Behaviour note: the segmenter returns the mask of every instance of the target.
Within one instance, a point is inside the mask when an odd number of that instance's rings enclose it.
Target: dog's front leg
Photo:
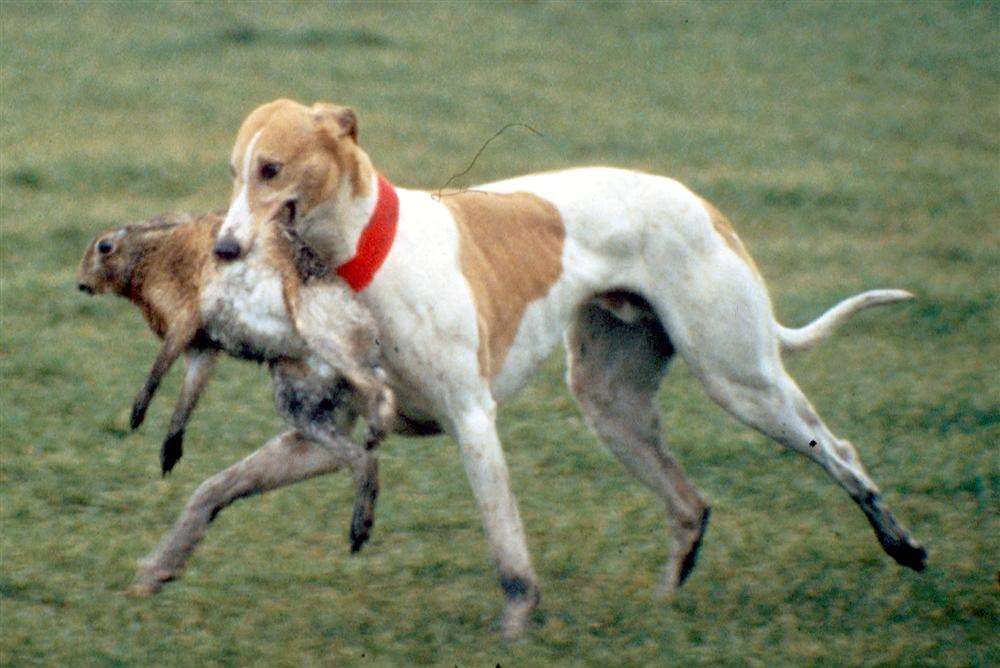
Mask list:
[[[506,597],[506,604],[501,623],[503,635],[508,639],[517,637],[524,631],[530,615],[540,601],[540,592],[528,551],[522,523],[514,495],[511,490],[508,471],[495,426],[495,406],[491,398],[482,405],[465,410],[454,422],[454,431],[460,446],[463,463],[481,515],[493,557],[498,567],[501,586]]]

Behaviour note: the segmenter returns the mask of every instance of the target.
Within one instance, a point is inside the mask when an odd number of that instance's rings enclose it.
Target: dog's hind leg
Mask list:
[[[914,541],[881,503],[877,487],[865,471],[852,444],[833,435],[784,368],[779,353],[779,343],[769,298],[759,277],[735,257],[718,256],[715,261],[692,272],[699,280],[685,286],[663,286],[662,296],[670,296],[653,303],[668,320],[671,339],[715,401],[744,423],[817,463],[848,492],[865,514],[884,550],[900,564],[919,571],[925,567],[926,551]]]
[[[898,524],[891,513],[882,504],[878,488],[865,471],[853,446],[849,441],[837,438],[825,425],[799,388],[778,363],[771,373],[755,377],[715,371],[702,374],[702,379],[711,397],[740,420],[764,434],[815,461],[846,490],[865,514],[884,550],[901,565],[920,571],[925,567],[926,551],[910,538],[906,530]]]
[[[304,437],[296,430],[289,430],[273,438],[261,448],[246,458],[203,482],[191,497],[174,526],[150,556],[142,563],[132,588],[133,593],[150,594],[159,591],[163,584],[179,576],[188,558],[219,512],[236,500],[275,489],[306,479],[333,472],[348,465],[357,471],[371,454],[344,438],[335,450]]]
[[[568,363],[568,382],[590,426],[631,473],[665,501],[672,528],[672,550],[666,566],[661,587],[662,593],[670,593],[684,582],[695,565],[697,553],[709,518],[709,507],[685,475],[682,467],[666,448],[661,438],[659,414],[655,404],[655,396],[674,349],[656,317],[643,308],[639,318],[630,323],[624,322],[592,301],[581,308],[566,335]]]

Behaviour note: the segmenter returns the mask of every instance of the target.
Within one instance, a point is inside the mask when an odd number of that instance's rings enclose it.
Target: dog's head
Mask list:
[[[357,143],[357,121],[352,109],[325,103],[316,103],[311,108],[285,98],[257,107],[246,119],[239,130],[230,159],[230,167],[233,177],[233,193],[229,209],[215,245],[215,253],[220,259],[233,260],[248,252],[269,226],[281,225],[300,230],[343,199],[365,197],[371,189],[371,164]]]

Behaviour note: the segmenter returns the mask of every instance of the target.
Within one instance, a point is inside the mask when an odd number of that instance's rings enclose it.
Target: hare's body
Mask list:
[[[350,294],[329,283],[307,287],[286,244],[276,247],[286,249],[252,276],[217,271],[211,249],[221,219],[216,213],[198,217],[183,215],[156,218],[144,224],[127,226],[97,237],[87,250],[78,272],[79,289],[93,293],[113,292],[138,305],[151,329],[165,341],[131,412],[133,428],[138,427],[163,375],[180,354],[185,355],[186,375],[161,453],[162,470],[167,473],[181,456],[184,428],[210,376],[219,352],[269,365],[277,407],[292,429],[277,437],[276,442],[296,442],[300,450],[320,448],[316,456],[327,461],[327,471],[349,465],[354,471],[359,489],[351,529],[352,550],[358,549],[368,537],[378,488],[376,458],[345,437],[363,406],[374,407],[369,413],[370,433],[381,435],[392,407],[391,396],[378,381],[375,327]],[[323,311],[337,318],[337,325],[350,336],[322,343],[324,354],[311,350],[296,326],[288,302],[299,305],[312,296],[323,301]],[[168,550],[175,556],[188,553],[199,536],[185,530]],[[350,350],[337,348],[343,342],[356,347]],[[159,575],[168,579],[163,568],[158,568]]]

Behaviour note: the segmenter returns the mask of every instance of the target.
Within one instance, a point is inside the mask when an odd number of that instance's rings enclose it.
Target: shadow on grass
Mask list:
[[[384,49],[400,46],[395,40],[383,33],[368,29],[348,28],[300,28],[289,30],[256,27],[248,24],[239,24],[202,33],[180,41],[165,41],[150,45],[146,50],[148,56],[155,59],[171,59],[180,54],[191,54],[201,56],[207,51],[227,51],[234,48],[253,47],[273,47],[283,49],[341,49],[345,48]]]

